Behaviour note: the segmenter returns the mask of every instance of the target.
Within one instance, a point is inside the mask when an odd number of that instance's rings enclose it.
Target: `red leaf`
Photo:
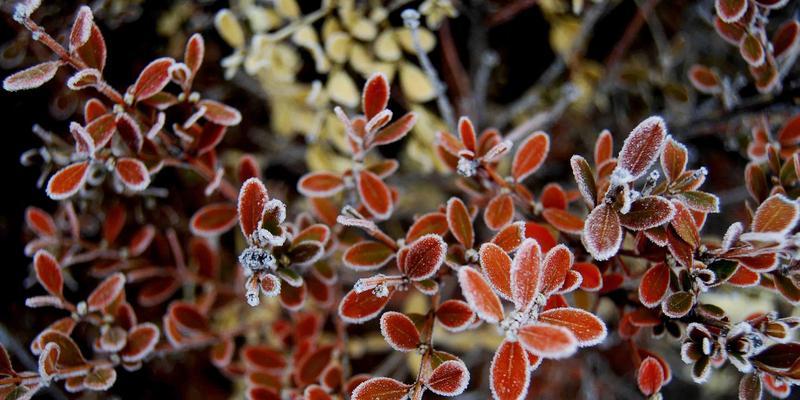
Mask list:
[[[90,165],[88,161],[82,161],[67,166],[61,169],[54,175],[49,180],[46,191],[48,196],[52,199],[57,200],[67,199],[79,191],[83,186],[87,178]]]
[[[578,341],[578,346],[581,347],[593,346],[603,341],[606,337],[607,333],[605,324],[596,316],[586,311],[575,308],[557,308],[542,312],[539,317],[539,321],[567,328],[575,337]]]
[[[513,223],[500,230],[492,239],[491,243],[498,245],[507,252],[510,252],[516,250],[524,238],[525,231],[523,223]]]
[[[193,75],[196,75],[199,69],[202,64],[205,52],[205,49],[203,37],[199,33],[195,33],[188,40],[184,53],[184,62],[192,72]]]
[[[661,167],[669,181],[675,181],[686,169],[688,154],[686,147],[682,144],[669,137],[666,142],[660,158]]]
[[[758,38],[751,34],[746,34],[739,45],[741,57],[749,64],[754,67],[762,66],[765,62],[766,58],[766,53],[763,46]]]
[[[158,341],[160,332],[157,325],[147,322],[134,327],[128,334],[126,347],[120,353],[123,361],[131,363],[140,361],[150,354],[155,347]]]
[[[511,266],[511,286],[512,296],[517,310],[527,311],[533,304],[541,290],[542,282],[541,250],[537,242],[531,239],[526,239],[517,251]]]
[[[133,86],[131,93],[136,101],[146,100],[159,92],[169,83],[170,79],[169,69],[174,63],[173,58],[163,57],[153,61],[143,69]]]
[[[525,222],[525,230],[524,234],[525,238],[535,239],[538,243],[542,252],[546,252],[553,248],[556,244],[555,239],[549,230],[542,225],[532,222]]]
[[[129,189],[133,191],[141,191],[148,187],[150,183],[150,174],[145,165],[140,160],[133,158],[118,158],[115,167],[115,176]]]
[[[447,250],[447,246],[443,239],[439,236],[434,234],[428,234],[418,239],[410,245],[406,256],[402,258],[402,264],[399,266],[404,275],[413,281],[418,281],[426,279],[434,275],[444,261]]]
[[[226,131],[226,127],[212,122],[204,124],[200,136],[196,143],[196,152],[198,156],[203,155],[214,149],[224,138]]]
[[[198,236],[209,237],[214,237],[226,232],[236,224],[237,220],[237,211],[235,207],[228,203],[217,203],[206,205],[194,213],[190,221],[190,229],[192,233]]]
[[[50,214],[39,208],[30,206],[25,209],[25,215],[26,225],[39,236],[44,237],[53,237],[57,236],[58,232],[55,222]]]
[[[469,382],[470,375],[464,363],[459,360],[448,360],[436,367],[428,378],[426,385],[431,391],[439,395],[446,396],[457,396],[463,393]]]
[[[644,230],[665,224],[675,216],[676,212],[675,206],[668,200],[659,196],[644,196],[632,202],[630,208],[627,213],[619,215],[619,220],[622,226],[634,230]]]
[[[556,208],[547,208],[542,211],[542,216],[548,223],[561,232],[572,234],[580,234],[584,228],[584,221],[580,218],[564,210]]]
[[[240,226],[245,237],[249,239],[255,231],[261,228],[263,215],[265,214],[268,198],[267,189],[258,178],[249,178],[242,186],[239,193],[238,202],[238,211]]]
[[[466,149],[470,151],[474,154],[477,152],[477,139],[474,126],[469,118],[465,117],[461,117],[458,122],[458,128],[460,136],[461,141]]]
[[[359,293],[354,290],[352,290],[345,295],[339,306],[339,314],[345,322],[358,324],[369,320],[377,316],[383,309],[391,298],[394,291],[394,287],[388,287],[389,294],[387,296],[379,297],[375,295],[372,291],[366,291]]]
[[[64,282],[60,266],[57,260],[47,251],[42,249],[37,251],[34,257],[34,266],[37,279],[44,288],[52,295],[61,298],[63,295],[63,284]]]
[[[3,82],[3,89],[10,92],[22,90],[33,89],[41,86],[51,80],[55,75],[62,62],[60,61],[51,61],[41,63],[18,72],[5,78]]]
[[[415,220],[412,226],[408,230],[406,234],[406,243],[410,243],[416,240],[426,234],[435,234],[443,236],[447,233],[449,229],[447,219],[444,213],[437,212],[434,212],[423,215]]]
[[[137,122],[127,113],[122,113],[117,115],[116,122],[117,129],[121,137],[131,151],[138,154],[142,150],[144,139],[141,130]]]
[[[706,94],[717,94],[721,89],[721,82],[716,73],[707,67],[697,64],[695,64],[689,69],[688,76],[693,86],[699,91]],[[670,173],[668,173],[669,180],[675,180]],[[662,157],[662,166],[664,165]]]
[[[112,275],[107,278],[97,286],[87,299],[88,308],[90,312],[102,310],[116,300],[123,292],[126,279],[124,275],[118,272]]]
[[[511,222],[514,216],[514,206],[512,196],[507,193],[492,197],[484,212],[484,220],[487,226],[488,227],[493,230],[499,230]]]
[[[572,270],[578,273],[581,277],[580,288],[586,291],[599,291],[603,286],[603,280],[601,272],[595,264],[586,262],[573,263]]]
[[[481,247],[479,253],[479,258],[482,269],[493,289],[506,299],[512,300],[511,279],[511,270],[512,260],[502,248],[492,243],[484,243]]]
[[[207,332],[209,329],[209,322],[205,315],[200,311],[196,305],[181,301],[175,301],[169,305],[168,313],[169,317],[174,321],[180,333],[187,336]]]
[[[405,315],[401,313],[389,311],[385,313],[381,316],[380,323],[381,333],[388,344],[395,350],[406,352],[415,350],[421,341],[419,332],[411,319]]]
[[[517,182],[520,182],[533,173],[542,165],[549,151],[550,143],[549,135],[540,131],[532,134],[520,145],[514,157],[512,164],[512,175]]]
[[[365,381],[356,387],[351,396],[351,400],[403,400],[408,398],[408,393],[412,386],[390,378],[378,377]]]
[[[664,263],[658,263],[646,271],[641,280],[639,287],[639,298],[643,305],[650,308],[658,306],[666,296],[670,280],[670,271],[668,266]]]
[[[617,169],[627,172],[629,182],[635,180],[647,172],[648,169],[659,156],[666,136],[666,125],[662,118],[653,116],[648,118],[640,123],[627,137],[619,154],[618,160]]]
[[[688,208],[681,202],[673,199],[673,204],[676,211],[670,224],[679,237],[693,248],[697,248],[700,244],[700,236],[694,219]]]
[[[577,340],[570,331],[563,327],[540,323],[532,323],[521,328],[518,332],[518,336],[520,343],[524,346],[526,350],[539,357],[555,359],[565,358],[574,354],[577,349]]]
[[[751,226],[751,230],[755,232],[775,232],[785,234],[792,230],[800,217],[800,207],[797,202],[792,200],[781,194],[775,194],[764,201],[755,212]]]
[[[475,310],[479,317],[490,323],[496,323],[503,319],[503,310],[501,302],[490,286],[478,271],[470,267],[462,267],[458,272],[458,278],[464,297],[473,309]]]
[[[87,124],[85,128],[88,133],[94,142],[95,149],[98,150],[104,147],[111,139],[116,129],[116,120],[114,114],[109,113],[97,117]]]
[[[459,198],[453,197],[447,202],[447,217],[449,229],[455,238],[467,249],[471,249],[474,244],[474,234],[471,217],[466,205]]]
[[[607,130],[603,130],[596,140],[594,150],[594,164],[599,166],[604,163],[612,157],[613,149],[613,137],[610,131],[606,129]]]
[[[344,189],[344,182],[340,176],[329,172],[315,172],[304,175],[299,181],[297,188],[302,195],[309,197],[330,197],[338,193]]]
[[[240,112],[234,108],[213,100],[205,99],[198,102],[198,107],[204,107],[206,110],[203,116],[207,120],[219,125],[226,126],[233,126],[238,125],[241,121],[242,117]]]
[[[744,16],[747,10],[748,4],[747,0],[715,0],[715,8],[718,16],[726,23],[734,23]]]
[[[369,212],[377,218],[383,220],[388,218],[391,214],[393,206],[392,195],[390,190],[387,185],[383,182],[379,176],[367,170],[363,170],[357,173],[357,189],[362,202]]]
[[[664,372],[659,362],[654,357],[647,357],[641,362],[637,375],[637,383],[641,392],[647,397],[659,392],[664,382]]]
[[[570,269],[573,263],[573,255],[569,249],[563,245],[558,245],[550,250],[545,256],[542,267],[541,288],[541,293],[547,296],[559,290],[566,277],[567,273]]]
[[[394,255],[392,249],[382,243],[374,241],[364,241],[355,244],[347,249],[342,258],[345,265],[357,271],[365,271],[374,270],[382,267],[391,260]]]
[[[92,23],[90,36],[88,40],[85,44],[78,48],[76,52],[78,57],[89,67],[102,72],[106,63],[107,51],[106,44],[101,32],[95,23]]]
[[[386,109],[389,100],[390,90],[389,84],[385,75],[381,73],[374,73],[367,81],[363,89],[362,98],[363,111],[367,120],[371,120],[375,115]]]
[[[78,11],[75,21],[72,27],[69,39],[69,50],[72,52],[84,45],[90,39],[92,28],[94,24],[92,10],[87,6],[81,6]]]
[[[606,260],[616,254],[621,244],[623,234],[618,214],[612,207],[605,203],[603,203],[598,206],[589,214],[584,225],[584,233],[582,239],[587,250],[597,260]]]
[[[475,317],[475,313],[466,302],[450,299],[452,300],[447,300],[440,304],[436,311],[436,318],[447,330],[457,332],[465,329],[470,326]]]
[[[322,387],[318,385],[313,384],[306,387],[303,393],[303,400],[331,400],[332,398]]]
[[[793,19],[791,19],[780,26],[776,32],[774,33],[771,41],[773,48],[773,53],[774,57],[779,58],[786,55],[788,57],[792,50],[796,48],[798,42],[800,30],[800,22]]]
[[[398,119],[394,122],[385,127],[375,134],[370,143],[371,146],[384,145],[395,142],[406,136],[416,123],[417,119],[417,114],[414,112],[409,112]]]
[[[597,190],[593,174],[591,168],[588,163],[583,157],[577,155],[573,155],[570,161],[572,172],[578,186],[578,189],[584,200],[590,207],[594,207],[596,203]]]
[[[494,398],[500,400],[519,400],[524,399],[527,393],[530,377],[530,372],[527,353],[520,343],[516,341],[505,340],[497,350],[493,358],[490,369],[490,386]]]
[[[252,178],[261,178],[260,168],[258,163],[254,156],[249,154],[245,154],[240,158],[238,168],[238,176],[239,182],[244,183],[247,179]]]

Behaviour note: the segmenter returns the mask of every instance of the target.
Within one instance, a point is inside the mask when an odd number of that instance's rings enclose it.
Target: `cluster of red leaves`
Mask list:
[[[782,8],[790,2],[786,0],[715,0],[715,9],[714,26],[718,35],[726,42],[737,47],[742,58],[747,64],[750,73],[759,92],[768,93],[781,88],[781,72],[786,65],[793,64],[800,48],[800,23],[793,18],[783,24],[769,37],[766,30],[770,12]],[[731,82],[726,78],[721,78],[717,72],[707,66],[696,64],[689,69],[689,78],[694,87],[700,92],[713,95],[728,96]]]
[[[67,391],[106,390],[115,382],[118,365],[132,371],[154,356],[207,348],[211,362],[226,377],[244,380],[249,399],[421,399],[426,391],[442,396],[458,396],[470,388],[470,366],[438,340],[437,331],[499,336],[494,355],[480,362],[489,364],[489,387],[495,400],[522,399],[528,394],[532,374],[543,362],[579,355],[578,349],[605,344],[608,334],[622,340],[620,351],[629,352],[638,387],[645,396],[657,396],[673,374],[662,356],[639,346],[637,336],[647,328],[657,338],[667,333],[679,341],[681,357],[699,383],[728,361],[741,372],[740,397],[755,400],[764,390],[783,398],[800,379],[800,344],[792,340],[800,320],[767,312],[733,322],[722,308],[701,302],[700,294],[721,286],[759,286],[779,293],[794,305],[800,302],[797,268],[800,173],[800,115],[788,121],[773,141],[767,120],[754,121],[745,181],[753,201],[746,204],[751,221],[732,224],[721,241],[701,234],[708,214],[720,211],[717,197],[700,189],[708,171],[688,168],[689,150],[668,134],[665,121],[658,117],[646,118],[628,135],[615,158],[612,133],[604,130],[596,140],[592,162],[576,154],[569,161],[576,185],[573,191],[553,181],[544,185],[537,199],[524,181],[543,167],[551,145],[546,132],[533,132],[516,145],[492,128],[479,133],[467,117],[458,120],[457,133],[437,132],[436,154],[455,173],[460,194],[408,223],[393,217],[402,189],[387,183],[400,166],[397,160],[383,159],[371,149],[400,140],[416,125],[416,114],[410,112],[392,122],[389,80],[379,73],[368,79],[363,89],[361,115],[351,116],[336,108],[348,138],[352,167],[342,173],[310,172],[299,180],[296,191],[307,200],[311,210],[287,219],[287,204],[269,196],[254,156],[242,156],[230,177],[216,156],[227,127],[241,121],[238,111],[191,91],[204,55],[203,39],[195,34],[186,45],[183,62],[163,57],[147,65],[123,96],[103,80],[106,45],[88,7],[79,9],[65,48],[30,19],[38,2],[29,0],[18,5],[16,18],[59,57],[12,75],[3,82],[6,90],[35,88],[54,78],[59,67],[76,69],[66,86],[91,93],[84,109],[84,121],[68,126],[74,145],[59,139],[40,149],[60,156],[47,158],[46,171],[58,168],[45,189],[60,205],[54,214],[31,206],[25,220],[34,237],[26,247],[37,280],[48,294],[27,298],[28,307],[53,307],[70,313],[47,327],[31,342],[31,351],[40,358],[38,371],[16,373],[4,348],[0,354],[0,392],[6,399],[28,398],[52,381],[63,381]],[[376,320],[390,349],[421,354],[417,376],[411,381],[353,373],[348,357],[348,325]],[[145,206],[157,171],[170,166],[187,168],[202,177],[207,201],[197,210],[181,210],[179,228]],[[754,64],[756,46],[748,42],[758,14],[782,2],[717,0],[718,29],[741,29],[743,56]],[[78,265],[89,265],[88,279],[99,280],[86,299],[73,304],[63,290]],[[774,60],[794,47],[793,28],[783,28],[772,46],[760,42],[764,60],[753,68],[776,68]],[[279,298],[266,321],[239,321],[249,307],[260,305],[262,296]],[[428,309],[417,314],[383,310],[401,306],[411,289],[426,296]],[[139,322],[135,306],[160,309],[161,321]],[[386,221],[404,229],[395,239],[378,226]],[[709,71],[695,70],[693,80],[712,86]],[[601,299],[615,306],[602,319],[595,314]],[[222,237],[236,236],[236,249],[227,249]],[[127,291],[136,290],[136,300],[128,303]],[[236,325],[225,324],[233,309]],[[231,232],[238,223],[243,236]],[[103,219],[93,227],[85,221]],[[91,358],[80,349],[91,347]]]

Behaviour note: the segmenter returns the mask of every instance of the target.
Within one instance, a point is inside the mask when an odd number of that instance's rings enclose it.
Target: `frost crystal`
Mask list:
[[[285,237],[281,235],[277,236],[265,229],[261,228],[253,232],[251,239],[252,243],[256,246],[262,247],[271,246],[279,246],[283,245],[285,241]]]
[[[457,168],[457,172],[461,175],[466,177],[470,177],[475,175],[477,171],[478,162],[475,160],[468,159],[464,157],[460,157],[458,161]]]
[[[239,257],[239,261],[243,268],[251,272],[260,270],[269,269],[273,270],[277,268],[276,258],[268,251],[255,246],[251,246],[244,250]]]
[[[631,182],[635,179],[628,170],[624,168],[615,168],[610,178],[611,187],[620,186]]]
[[[376,297],[381,298],[386,297],[390,294],[389,293],[388,287],[384,284],[379,284],[373,289],[373,293]]]

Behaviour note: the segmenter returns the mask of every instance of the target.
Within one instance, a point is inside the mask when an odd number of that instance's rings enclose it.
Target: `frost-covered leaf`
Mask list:
[[[513,159],[511,174],[518,183],[539,169],[548,155],[550,146],[550,139],[547,133],[539,131],[532,134],[525,139],[520,145]]]
[[[436,310],[436,317],[440,324],[450,331],[457,332],[466,329],[473,321],[475,317],[475,313],[469,305],[465,301],[451,299],[442,302]]]
[[[382,267],[394,257],[394,251],[383,243],[372,241],[364,241],[355,244],[348,248],[341,259],[346,266],[358,271],[363,271],[374,270]]]
[[[474,246],[474,232],[472,224],[472,220],[468,209],[461,199],[454,197],[447,202],[447,217],[449,229],[453,235],[465,248],[469,249]]]
[[[542,211],[542,217],[551,225],[559,231],[570,234],[580,234],[584,228],[584,222],[581,218],[576,216],[565,210],[554,208],[547,208]]]
[[[596,316],[586,311],[575,308],[556,308],[542,312],[539,317],[539,321],[553,325],[564,327],[572,333],[578,341],[578,347],[586,347],[595,345],[603,341],[606,337],[607,333],[605,324]]]
[[[511,268],[511,290],[513,300],[517,309],[525,311],[531,307],[539,294],[542,287],[542,279],[541,250],[539,244],[533,239],[526,239],[519,248],[513,260]]]
[[[175,62],[172,58],[164,57],[153,61],[143,69],[133,86],[131,93],[136,101],[140,101],[145,100],[153,96],[162,90],[169,83],[170,79],[169,69]]]
[[[426,386],[434,393],[444,396],[457,396],[463,393],[469,382],[470,375],[465,364],[460,360],[447,360],[436,367],[427,379]]]
[[[190,221],[190,230],[196,235],[206,237],[215,237],[226,232],[236,225],[237,219],[237,211],[236,207],[228,203],[213,203],[205,206],[194,213]]]
[[[647,357],[640,364],[637,374],[637,382],[639,389],[645,396],[649,396],[659,392],[665,380],[664,372],[659,362],[654,357]]]
[[[121,273],[115,273],[107,278],[94,289],[87,299],[88,308],[90,312],[102,310],[113,302],[123,293],[124,287],[126,281],[125,276]]]
[[[391,215],[393,207],[393,203],[391,191],[387,185],[383,182],[379,176],[367,170],[363,170],[357,173],[357,189],[362,202],[369,212],[379,219],[386,219]]]
[[[419,332],[411,319],[402,313],[388,311],[381,316],[380,321],[380,326],[381,332],[384,338],[391,347],[396,350],[406,352],[415,350],[421,341]]]
[[[540,323],[532,323],[521,328],[518,332],[518,336],[520,343],[524,346],[526,350],[537,356],[544,358],[557,359],[569,357],[576,352],[578,343],[576,339],[572,333],[564,327]]]
[[[205,108],[204,118],[216,124],[224,126],[233,126],[238,125],[241,121],[242,117],[240,112],[234,108],[213,100],[205,99],[198,102],[197,106]]]
[[[440,212],[433,212],[431,213],[425,214],[416,219],[412,225],[407,231],[405,240],[408,244],[423,236],[430,233],[444,236],[449,230],[447,218],[445,214]]]
[[[90,165],[88,161],[82,161],[67,166],[61,169],[49,179],[46,191],[48,196],[54,200],[62,200],[70,197],[79,191],[83,187],[88,175]]]
[[[63,285],[64,281],[59,263],[47,250],[42,249],[36,252],[34,256],[34,266],[37,279],[44,288],[52,295],[58,297],[63,297]]]
[[[505,298],[510,300],[512,299],[511,282],[511,270],[512,260],[504,249],[492,243],[484,243],[479,250],[479,260],[484,274],[495,291]]]
[[[115,175],[127,188],[133,191],[141,191],[148,187],[150,183],[150,174],[143,162],[137,159],[124,157],[126,158],[118,158],[115,167]]]
[[[500,300],[494,292],[489,284],[478,271],[470,267],[464,267],[458,270],[458,278],[464,297],[473,309],[475,310],[479,317],[490,323],[496,323],[503,319],[503,308]]]
[[[629,181],[633,181],[644,175],[659,156],[667,133],[666,125],[663,119],[657,116],[653,116],[646,119],[639,124],[627,137],[619,154],[617,167],[617,170],[625,171]]]
[[[755,232],[769,232],[786,233],[792,230],[800,217],[800,206],[797,202],[792,200],[781,194],[776,194],[765,200],[758,208],[755,213],[751,226],[751,230]]]
[[[490,387],[494,398],[500,400],[523,400],[528,391],[528,387],[530,378],[530,372],[527,352],[518,341],[514,341],[504,340],[496,351],[491,363],[490,372]]]
[[[303,195],[309,197],[329,197],[334,195],[344,189],[344,181],[339,175],[328,172],[315,172],[304,175],[299,181],[297,187],[298,191]]]
[[[616,254],[622,242],[622,238],[623,234],[619,216],[616,211],[606,203],[602,203],[592,210],[585,221],[582,239],[587,250],[596,259],[601,261],[606,260]]]
[[[574,155],[570,160],[572,171],[580,192],[585,202],[591,207],[595,207],[597,191],[593,174],[591,168],[588,163],[582,156]]]
[[[639,287],[639,298],[643,305],[650,308],[657,307],[666,296],[670,280],[670,271],[668,266],[664,263],[658,263],[650,268],[643,274]]]
[[[69,49],[71,53],[88,42],[91,36],[92,28],[94,24],[92,11],[90,7],[86,6],[81,6],[78,11],[69,36]]]
[[[401,261],[400,269],[404,275],[413,281],[418,281],[426,279],[434,275],[444,261],[447,251],[447,246],[443,239],[439,236],[434,234],[428,234],[418,239],[408,246],[408,251]]]
[[[634,230],[644,230],[656,227],[664,224],[670,221],[675,215],[675,208],[669,200],[659,196],[644,196],[632,202],[630,209],[627,213],[619,215],[619,222],[626,228]]]
[[[358,385],[352,393],[351,398],[354,400],[374,400],[378,399],[385,400],[403,400],[407,399],[411,385],[406,384],[390,378],[376,377],[367,380]]]
[[[505,193],[494,197],[490,200],[484,212],[484,221],[489,228],[493,230],[499,230],[512,221],[514,216],[514,207],[512,195]]]
[[[689,69],[688,76],[693,86],[699,91],[706,94],[715,94],[720,92],[722,87],[721,85],[721,81],[717,74],[709,68],[703,65],[695,64]]]
[[[389,83],[385,75],[381,73],[375,73],[369,78],[364,86],[362,97],[362,103],[364,114],[367,120],[371,120],[375,115],[387,108],[390,91]]]
[[[35,65],[26,69],[13,74],[4,79],[3,84],[4,90],[11,92],[36,88],[51,80],[55,75],[62,62],[60,61],[50,61]]]
[[[748,0],[715,0],[715,8],[718,16],[726,23],[732,23],[737,21],[742,18],[747,10],[748,4]]]
[[[376,317],[383,309],[389,301],[394,290],[394,287],[390,287],[386,296],[378,296],[371,291],[367,290],[359,293],[353,289],[345,295],[339,305],[339,313],[343,320],[348,323],[362,323]]]
[[[267,190],[259,178],[250,178],[243,184],[238,196],[238,208],[239,222],[243,233],[246,238],[250,238],[255,231],[261,228],[263,215],[265,214],[268,198]]]
[[[544,258],[541,270],[541,293],[548,296],[558,290],[562,285],[568,272],[572,266],[574,257],[571,251],[564,245],[558,245],[549,250]]]

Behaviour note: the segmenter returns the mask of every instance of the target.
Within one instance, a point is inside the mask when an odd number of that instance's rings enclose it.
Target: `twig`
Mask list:
[[[505,138],[515,143],[527,135],[527,134],[535,129],[544,129],[563,114],[566,110],[568,106],[578,98],[580,93],[579,89],[571,84],[568,84],[563,87],[561,95],[557,103],[547,110],[536,114],[512,130]]]

